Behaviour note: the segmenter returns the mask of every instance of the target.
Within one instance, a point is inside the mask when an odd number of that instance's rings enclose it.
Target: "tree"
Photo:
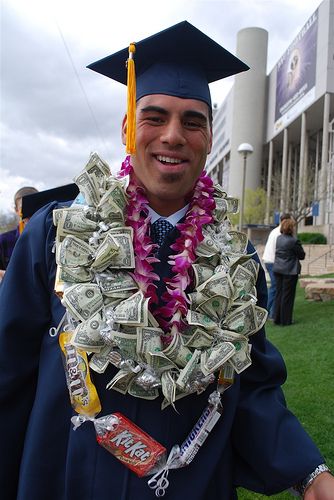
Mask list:
[[[265,219],[266,199],[267,198],[266,191],[260,187],[255,190],[247,189],[245,191],[245,200],[244,209],[243,220],[245,224],[263,224]],[[234,225],[238,225],[239,221],[239,215],[237,214],[230,217],[231,223]]]

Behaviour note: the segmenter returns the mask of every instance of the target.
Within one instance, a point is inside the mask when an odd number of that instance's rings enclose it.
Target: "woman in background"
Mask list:
[[[295,295],[298,278],[301,270],[300,260],[305,259],[305,252],[299,240],[293,235],[296,222],[292,219],[287,219],[281,222],[281,235],[277,237],[276,244],[275,259],[273,269],[275,275],[277,288],[276,293],[274,316],[274,323],[283,326],[292,324],[292,318]]]

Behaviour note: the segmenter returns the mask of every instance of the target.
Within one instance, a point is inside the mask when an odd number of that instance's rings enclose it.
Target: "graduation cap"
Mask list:
[[[75,199],[79,192],[78,186],[75,183],[66,185],[47,190],[24,196],[22,199],[22,219],[29,218],[38,210],[47,204],[53,201],[63,202],[64,201],[69,201]]]
[[[211,98],[208,84],[221,79],[249,69],[247,65],[187,21],[183,21],[177,24],[130,46],[89,65],[88,68],[93,70],[128,86],[128,106],[127,152],[133,155],[135,141],[134,130],[128,128],[135,125],[135,101],[146,95],[155,94],[164,94],[184,98],[195,99],[203,101],[211,107]],[[130,136],[130,142],[134,140],[133,144],[128,144],[128,136]],[[136,79],[134,75],[134,60],[135,61]]]

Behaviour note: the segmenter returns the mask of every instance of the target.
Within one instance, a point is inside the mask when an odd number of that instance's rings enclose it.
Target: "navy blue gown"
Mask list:
[[[140,479],[104,449],[96,443],[94,425],[88,421],[74,432],[70,419],[73,413],[70,402],[57,338],[49,336],[49,328],[57,326],[65,311],[53,291],[56,266],[53,252],[55,232],[52,222],[52,210],[58,206],[54,203],[43,208],[32,218],[18,241],[0,292],[0,413],[1,425],[0,488],[2,500],[151,500],[155,498],[154,492],[147,487],[147,478]],[[236,487],[240,486],[269,495],[286,489],[304,477],[323,461],[319,451],[293,414],[287,410],[281,387],[287,377],[284,363],[278,351],[266,340],[263,330],[251,337],[253,365],[236,378],[234,385],[223,396],[223,415],[194,460],[188,467],[171,471],[169,475],[170,485],[164,498],[171,500],[190,498],[194,500],[229,500],[237,498]],[[173,445],[182,443],[206,406],[208,395],[214,387],[199,396],[190,396],[177,402],[178,414],[170,407],[161,412],[161,399],[146,401],[104,389],[117,370],[110,365],[104,374],[93,376],[101,401],[103,415],[117,411],[121,412],[170,450]],[[169,247],[175,237],[176,228],[167,238],[160,251],[159,275],[168,275],[170,271],[165,259],[171,252]],[[257,284],[259,305],[266,307],[266,287],[264,273],[261,268]]]

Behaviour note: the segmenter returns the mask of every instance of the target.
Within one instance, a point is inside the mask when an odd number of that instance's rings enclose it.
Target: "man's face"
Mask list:
[[[150,206],[161,215],[170,215],[184,206],[186,195],[192,190],[197,179],[205,166],[207,155],[211,151],[212,141],[212,133],[209,121],[209,108],[204,102],[192,99],[185,99],[160,94],[144,96],[137,102],[136,153],[132,158],[132,163],[135,175],[141,185],[145,187]],[[125,144],[126,124],[126,119],[123,121],[123,141]]]

